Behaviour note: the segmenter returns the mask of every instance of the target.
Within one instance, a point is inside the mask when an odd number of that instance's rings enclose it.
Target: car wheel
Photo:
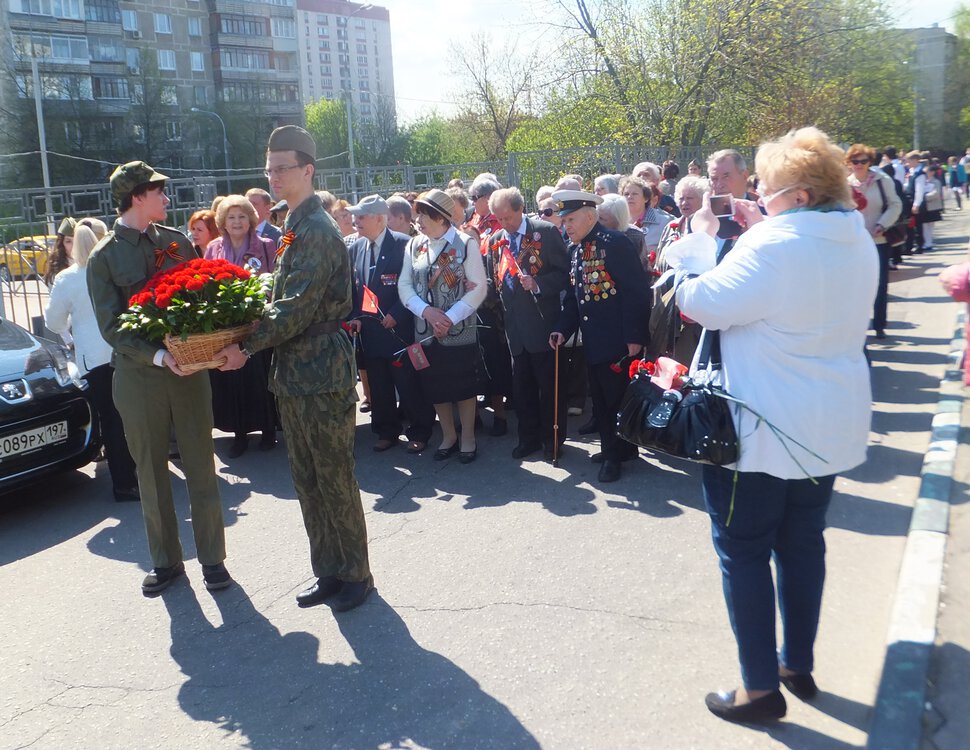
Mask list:
[[[7,283],[10,283],[12,280],[12,276],[6,264],[0,264],[0,281]]]

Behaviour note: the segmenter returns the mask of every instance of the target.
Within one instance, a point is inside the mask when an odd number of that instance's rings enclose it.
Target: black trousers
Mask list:
[[[617,414],[624,394],[629,383],[628,373],[624,371],[617,373],[612,370],[609,362],[600,364],[590,364],[588,370],[594,416],[600,436],[601,448],[605,460],[620,461],[638,454],[637,447],[619,437],[617,433]]]
[[[568,406],[584,409],[588,393],[588,369],[585,358],[583,346],[564,347],[560,347],[560,397],[562,401],[564,392]]]
[[[125,438],[123,424],[112,397],[112,381],[114,370],[110,364],[105,364],[92,369],[84,376],[89,385],[89,395],[96,411],[106,455],[108,467],[114,490],[132,490],[138,487],[135,463],[131,455]]]
[[[879,272],[877,292],[874,302],[873,319],[873,329],[878,330],[885,329],[887,322],[889,267],[891,248],[886,242],[876,246],[879,258]]]
[[[523,352],[513,357],[512,369],[513,391],[517,418],[519,442],[523,444],[538,442],[550,448],[554,445],[555,389],[555,353],[552,349],[537,353]],[[560,350],[560,388],[558,410],[559,442],[564,442],[566,434],[566,396],[564,386],[562,352]]]
[[[404,432],[409,440],[426,442],[430,439],[435,418],[435,412],[433,406],[426,396],[408,357],[404,356],[399,360],[400,366],[394,366],[395,358],[373,358],[364,356],[364,366],[367,371],[371,394],[371,429],[381,439],[395,440]],[[404,431],[398,408],[398,394],[403,412],[410,423]]]

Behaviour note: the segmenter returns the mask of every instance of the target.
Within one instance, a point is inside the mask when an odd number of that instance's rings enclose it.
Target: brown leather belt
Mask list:
[[[312,324],[304,330],[303,335],[307,336],[311,336],[336,333],[341,328],[341,321],[327,321]]]

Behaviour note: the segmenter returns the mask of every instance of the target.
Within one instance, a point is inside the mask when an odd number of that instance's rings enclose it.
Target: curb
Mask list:
[[[922,465],[919,495],[914,506],[901,566],[887,638],[887,650],[866,746],[867,750],[918,750],[922,742],[928,671],[936,635],[936,625],[948,530],[951,486],[959,438],[963,391],[961,364],[966,347],[964,332],[967,305],[960,305],[945,374],[940,384],[938,405],[932,422],[931,439]]]

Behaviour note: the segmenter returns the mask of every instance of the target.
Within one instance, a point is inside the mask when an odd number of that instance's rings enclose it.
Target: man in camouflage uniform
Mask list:
[[[354,468],[353,448],[355,427],[356,375],[352,345],[340,322],[349,315],[352,305],[351,271],[348,253],[335,222],[324,210],[312,187],[316,148],[313,138],[303,129],[293,125],[276,128],[270,136],[265,170],[272,191],[290,205],[275,269],[272,301],[257,331],[241,344],[228,346],[216,356],[228,359],[222,370],[238,369],[252,353],[275,346],[270,387],[277,397],[287,444],[292,475],[310,542],[311,564],[317,582],[297,596],[299,606],[312,606],[332,597],[334,610],[345,611],[361,605],[374,586],[368,560],[366,525]]]
[[[153,569],[141,584],[145,595],[157,594],[185,571],[168,467],[169,435],[174,426],[188,489],[194,537],[206,587],[211,590],[226,588],[232,581],[223,563],[226,555],[223,514],[215,475],[210,381],[207,372],[188,373],[179,368],[171,354],[135,333],[119,330],[118,315],[127,309],[130,297],[139,291],[156,271],[165,270],[196,257],[190,240],[178,230],[155,223],[165,218],[169,201],[164,191],[166,178],[139,160],[116,168],[109,181],[120,215],[111,232],[93,249],[86,268],[88,287],[101,333],[113,349],[113,396],[124,425],[126,439],[136,464],[140,496]]]

